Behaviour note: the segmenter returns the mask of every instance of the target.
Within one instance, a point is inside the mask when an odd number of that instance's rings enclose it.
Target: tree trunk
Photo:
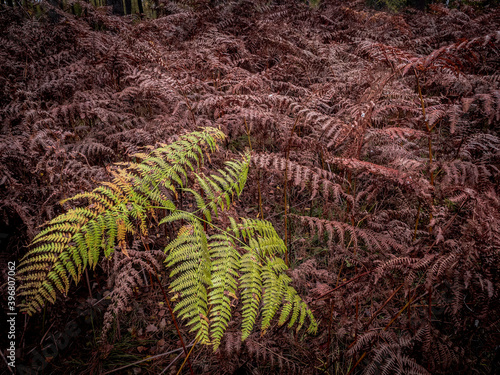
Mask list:
[[[416,0],[416,8],[420,10],[425,10],[426,6],[426,0]]]
[[[124,12],[122,0],[106,0],[107,7],[108,6],[112,6],[112,10],[113,14],[120,15],[124,15]]]
[[[143,10],[142,0],[137,0],[139,12],[142,16],[144,13],[144,8]]]
[[[125,14],[127,14],[127,15],[132,13],[132,4],[131,0],[125,0]]]

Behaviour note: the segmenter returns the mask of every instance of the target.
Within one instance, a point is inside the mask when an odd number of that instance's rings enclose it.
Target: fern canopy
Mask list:
[[[270,222],[260,220],[227,218],[231,224],[224,229],[216,225],[221,215],[241,193],[246,182],[250,161],[250,153],[243,154],[242,159],[227,162],[225,167],[208,176],[201,173],[204,157],[217,149],[217,142],[224,138],[224,134],[215,128],[206,127],[203,131],[189,133],[173,143],[154,149],[150,152],[132,155],[141,163],[119,163],[112,171],[113,181],[103,183],[91,192],[84,192],[66,200],[86,199],[89,203],[86,207],[72,209],[48,222],[33,240],[27,253],[21,262],[18,274],[22,282],[18,291],[23,300],[22,310],[30,315],[38,311],[48,302],[55,303],[57,291],[67,294],[72,279],[77,284],[86,267],[95,268],[103,255],[109,258],[117,248],[129,257],[127,249],[132,238],[146,238],[154,220],[159,226],[180,221],[184,223],[178,232],[177,237],[166,246],[166,267],[170,269],[171,291],[181,297],[174,310],[197,334],[198,341],[217,348],[232,317],[233,306],[241,299],[243,341],[251,333],[258,317],[262,316],[261,329],[265,332],[271,325],[271,320],[282,307],[278,324],[297,325],[297,332],[308,318],[310,332],[316,332],[317,324],[311,311],[289,284],[291,280],[285,273],[287,267],[280,257],[287,249]],[[195,205],[193,213],[176,208],[179,193],[190,196]],[[156,220],[160,212],[164,212],[162,221]],[[195,181],[194,188],[187,187],[189,181]]]

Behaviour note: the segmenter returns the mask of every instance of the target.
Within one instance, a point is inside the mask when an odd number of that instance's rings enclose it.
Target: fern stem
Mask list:
[[[194,372],[192,368],[191,364],[189,360],[189,355],[186,347],[181,333],[174,313],[170,304],[170,302],[162,285],[160,281],[157,272],[156,274],[156,278],[168,307],[170,313],[175,326],[179,338],[187,360],[191,375],[194,375]]]
[[[465,199],[455,214],[448,222],[444,227],[442,230],[442,234],[444,234],[451,225],[460,212],[464,205],[467,203],[470,198],[469,196],[467,199]],[[437,238],[429,247],[426,251],[429,252],[438,242]]]
[[[262,344],[258,341],[254,341],[255,344],[261,347],[265,350],[271,353],[275,356],[280,358],[286,362],[291,360],[275,352],[268,347]],[[295,360],[304,366],[310,366],[306,363],[305,363],[298,358],[296,357],[294,357]]]
[[[326,170],[325,165],[324,157],[322,147],[320,150],[320,158],[323,171],[324,170]]]
[[[328,332],[327,347],[326,351],[327,359],[327,364],[326,369],[329,369],[331,365],[331,362],[329,354],[330,352],[331,336],[333,320],[334,307],[334,303],[332,299],[332,301],[328,326]],[[339,282],[341,273],[343,269],[344,263],[345,262],[342,262],[338,273],[335,287],[337,287]]]
[[[429,287],[428,296],[428,319],[429,325],[431,324],[432,316],[432,286]]]
[[[407,302],[405,306],[398,311],[398,312],[391,320],[386,326],[382,331],[386,331],[396,320],[404,311],[407,307],[409,307],[411,303],[415,300],[415,294],[417,293],[414,293],[413,297]],[[349,371],[347,375],[351,375],[354,370],[361,362],[367,354],[369,350],[366,350],[361,356],[356,363],[353,368]],[[422,297],[418,298],[419,299]]]
[[[417,215],[414,231],[413,241],[415,241],[417,233],[417,230],[419,222],[420,215],[421,209],[421,203],[419,200],[419,203]]]
[[[202,187],[200,187],[200,194],[203,200],[205,200],[205,193]],[[208,221],[205,221],[203,224],[203,228],[206,233],[207,231],[207,225]],[[205,215],[204,215],[207,220],[209,218]],[[196,212],[201,210],[202,209],[198,209]],[[203,206],[206,207],[206,206],[207,205]]]
[[[180,352],[173,360],[172,359],[169,365],[163,369],[161,373],[158,375],[162,375],[172,366],[173,366],[182,355],[184,353]]]
[[[330,352],[331,338],[334,309],[334,303],[332,299],[330,310],[328,326],[327,344],[326,349],[326,354],[327,358],[326,369],[329,369],[331,365],[331,359],[329,354]]]
[[[385,332],[396,320],[410,305],[415,299],[415,296],[413,296],[405,305],[405,306],[398,311],[398,312],[386,326],[384,329]]]
[[[257,181],[258,191],[259,209],[260,215],[261,215],[261,219],[264,219],[263,208],[262,202],[261,187],[260,181],[261,177],[261,172],[259,169],[258,173],[258,177]]]
[[[264,219],[262,204],[261,187],[260,183],[261,173],[260,168],[258,168],[257,175],[258,173],[257,184],[258,192],[259,210],[261,218],[262,219]],[[250,134],[250,130],[247,123],[246,118],[244,118],[245,129],[247,134],[249,144],[250,152],[253,152],[251,138]]]
[[[348,375],[350,375],[359,364],[364,358],[367,354],[369,352],[364,352],[347,374]]]
[[[11,367],[8,362],[3,353],[3,351],[0,351],[0,354],[2,358],[7,366],[8,370],[9,370],[10,374],[14,375],[14,373]]]
[[[245,129],[247,134],[249,145],[250,151],[252,151],[252,146],[250,134],[250,130],[247,123],[246,118],[244,118]]]
[[[384,303],[375,313],[373,313],[370,319],[365,325],[365,328],[366,330],[375,318],[385,307],[392,299],[397,293],[404,285],[405,284],[401,284],[392,294]]]
[[[188,362],[189,360],[189,358],[198,341],[198,339],[196,339],[190,350],[182,364],[179,369],[176,375],[179,375],[181,372],[187,360]]]
[[[285,243],[286,248],[285,257],[285,263],[288,267],[290,262],[289,259],[289,251],[288,247],[289,247],[288,225],[287,214],[288,216],[287,208],[288,200],[287,202],[288,179],[288,175],[289,157],[291,145],[292,138],[297,124],[300,117],[297,116],[293,125],[288,141],[285,153],[285,170],[284,193],[284,215]]]
[[[85,269],[85,273],[87,285],[88,286],[89,296],[92,300],[93,299],[90,283],[89,277],[88,275],[88,271],[89,270]]]
[[[121,367],[107,371],[107,372],[102,373],[102,375],[107,375],[124,369],[130,367],[135,366],[141,363],[165,356],[170,355],[183,350],[182,348],[178,348],[167,352],[148,357],[133,363],[131,363]],[[187,346],[188,347],[189,347],[193,346],[193,342]]]
[[[433,158],[432,153],[432,139],[431,135],[433,128],[430,127],[426,114],[425,104],[423,98],[420,84],[418,75],[415,67],[413,70],[415,75],[418,92],[421,105],[422,112],[425,126],[427,131],[428,139],[429,166],[429,172],[430,182],[431,186],[434,186],[434,175],[432,169]],[[433,216],[431,211],[429,215],[429,221],[432,221]],[[429,233],[432,233],[433,228],[429,225]],[[431,206],[432,208],[432,201]]]
[[[93,318],[93,314],[94,316],[92,309],[90,312],[90,319],[92,327],[93,334],[94,338],[94,343],[97,343],[97,336],[95,330],[95,328]],[[121,338],[120,334],[120,330],[118,330],[118,334],[119,338]],[[119,326],[119,319],[117,319],[117,323]]]
[[[189,354],[186,355],[187,349],[185,345],[180,331],[174,314],[172,309],[168,298],[160,281],[157,273],[155,274],[156,278],[161,289],[165,300],[166,300],[168,308],[170,312],[177,331],[180,340],[183,348],[183,350],[186,356],[186,358],[182,365],[184,365],[186,361],[189,357]],[[142,238],[141,239],[143,243],[143,244],[148,252],[150,251],[148,244],[144,242]],[[193,375],[193,371],[190,362],[188,362],[190,369],[192,375]],[[196,345],[196,340],[193,346]],[[151,273],[150,276],[151,278]]]
[[[332,301],[329,320],[328,327],[328,332],[327,347],[326,351],[327,359],[327,364],[326,369],[329,369],[331,365],[330,357],[329,355],[330,351],[331,337],[333,318],[334,308],[334,302]],[[342,262],[338,273],[335,287],[337,287],[339,282],[341,273],[343,269],[344,263],[345,262]]]
[[[324,293],[314,300],[317,301],[323,299],[330,294],[348,284],[364,276],[372,273],[374,271],[370,270],[358,275],[353,278],[349,280],[329,291]]]

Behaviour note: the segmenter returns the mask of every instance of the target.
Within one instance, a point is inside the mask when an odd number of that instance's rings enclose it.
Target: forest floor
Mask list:
[[[145,147],[174,142],[180,135],[209,126],[221,129],[228,137],[210,162],[214,167],[250,148],[253,161],[245,190],[231,209],[234,216],[261,218],[271,221],[288,246],[287,258],[294,287],[311,308],[320,326],[317,335],[291,331],[275,323],[264,335],[257,331],[241,343],[240,314],[236,311],[218,351],[196,344],[182,373],[211,374],[263,374],[293,372],[301,374],[494,374],[500,367],[500,272],[500,139],[498,129],[500,121],[500,8],[474,4],[449,8],[435,4],[425,12],[408,8],[396,13],[374,10],[359,1],[324,1],[316,10],[300,2],[234,1],[211,7],[204,1],[161,2],[161,17],[151,20],[109,15],[109,9],[82,5],[77,16],[43,3],[41,11],[0,6],[0,248],[2,296],[7,301],[7,262],[19,262],[42,224],[65,211],[58,202],[110,179],[110,164],[128,161]],[[17,371],[21,374],[176,374],[183,363],[181,344],[158,283],[142,269],[140,278],[123,297],[123,308],[104,340],[102,334],[103,321],[122,274],[104,261],[38,314],[17,316]],[[181,322],[181,333],[189,351],[195,335]],[[152,239],[150,247],[161,251],[166,243]],[[161,280],[168,280],[168,270],[162,269]],[[1,348],[8,342],[2,331]]]

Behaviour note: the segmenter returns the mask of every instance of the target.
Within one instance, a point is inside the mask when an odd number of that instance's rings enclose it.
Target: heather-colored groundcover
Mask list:
[[[402,0],[358,1],[266,1],[152,0],[31,1],[0,0],[0,254],[2,318],[0,370],[2,374],[494,374],[500,369],[500,135],[500,9],[495,1],[406,2]]]

